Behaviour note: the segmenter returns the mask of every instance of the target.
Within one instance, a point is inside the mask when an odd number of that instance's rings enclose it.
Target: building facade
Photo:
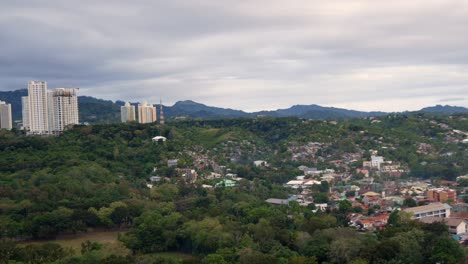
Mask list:
[[[127,102],[124,106],[121,106],[121,120],[123,123],[127,122],[136,121],[135,108],[135,106],[129,104],[131,103]]]
[[[429,200],[435,201],[438,202],[443,202],[452,201],[452,202],[456,201],[457,196],[456,195],[456,191],[451,189],[445,188],[435,188],[437,189],[432,189],[428,190],[427,195]]]
[[[160,121],[159,121],[161,125],[164,125],[165,121],[164,120],[164,114],[162,101],[160,101]]]
[[[380,170],[380,167],[383,162],[384,162],[384,158],[381,156],[376,156],[372,155],[371,158],[371,166],[372,168],[376,168]]]
[[[72,88],[68,89],[64,88],[56,88],[55,90],[49,91],[48,95],[49,117],[49,125],[51,133],[59,133],[65,130],[69,126],[79,124],[78,98],[76,92],[77,88]]]
[[[28,96],[24,96],[20,99],[22,99],[22,129],[28,131],[30,130],[29,121],[29,98]]]
[[[47,83],[43,81],[28,81],[28,101],[27,108],[29,109],[28,113],[29,125],[29,132],[35,134],[46,134],[50,133],[49,126],[49,112],[47,96]]]
[[[139,123],[151,123],[156,122],[157,118],[156,107],[155,108],[152,104],[146,103],[142,104],[139,104],[138,107],[138,113]]]
[[[451,210],[451,206],[447,204],[443,203],[434,203],[432,204],[404,209],[405,212],[411,213],[413,214],[415,219],[420,219],[426,217],[441,217],[443,218],[450,217]]]
[[[11,130],[12,128],[12,117],[11,104],[7,104],[6,102],[2,101],[0,101],[0,129],[6,129]]]
[[[61,132],[69,126],[79,123],[78,98],[76,92],[79,88],[60,88],[50,91],[47,90],[47,83],[43,81],[29,81],[28,86],[28,96],[22,97],[23,128],[30,134],[56,134]]]

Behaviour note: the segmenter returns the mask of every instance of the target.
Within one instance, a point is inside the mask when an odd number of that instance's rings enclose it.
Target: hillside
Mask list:
[[[57,137],[24,136],[18,131],[0,130],[0,247],[9,249],[0,252],[0,256],[15,263],[50,263],[201,263],[266,263],[303,263],[334,262],[335,256],[373,263],[405,262],[410,257],[418,260],[410,263],[429,263],[433,260],[441,262],[449,258],[454,259],[451,263],[460,263],[464,256],[463,249],[449,234],[445,225],[421,223],[396,210],[391,213],[379,205],[364,208],[351,206],[364,200],[347,197],[357,192],[339,189],[358,185],[363,191],[374,187],[379,193],[385,184],[430,179],[434,185],[443,180],[451,180],[468,173],[468,158],[463,140],[466,136],[457,131],[468,130],[467,115],[445,116],[425,114],[394,114],[373,119],[361,118],[333,123],[292,118],[269,118],[169,121],[166,125],[129,123],[121,124],[79,125]],[[371,185],[360,172],[374,150],[405,172],[396,175],[370,168]],[[328,183],[323,176],[306,176],[322,180],[310,187],[290,188],[284,185],[304,173],[300,166],[322,171],[332,171],[333,179]],[[387,217],[389,225],[382,230],[366,230],[358,226],[348,227],[351,212],[366,218]],[[302,194],[304,201],[295,200],[286,205],[274,205],[269,202],[293,197]],[[355,253],[349,257],[341,248],[369,248],[366,254]],[[104,231],[114,231],[110,247],[102,237],[94,237]],[[152,137],[161,135],[167,138],[167,142],[153,142]],[[315,210],[318,203],[327,204],[329,211]],[[422,249],[406,251],[409,239],[413,246]],[[257,166],[252,163],[257,160],[267,161],[267,165]],[[395,248],[389,255],[379,249]],[[391,195],[398,195],[401,190],[393,187]],[[395,203],[391,205],[403,209],[408,205]],[[82,241],[79,237],[88,237],[91,241]],[[94,103],[92,98],[83,102]],[[431,253],[436,247],[438,255]]]

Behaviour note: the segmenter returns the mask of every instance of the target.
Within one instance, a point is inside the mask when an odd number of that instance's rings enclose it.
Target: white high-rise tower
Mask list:
[[[124,106],[121,106],[121,121],[124,122],[129,122],[134,121],[136,120],[135,113],[135,106],[129,104],[131,103],[127,102]]]
[[[49,126],[52,133],[58,133],[63,131],[66,127],[70,125],[79,124],[78,99],[76,93],[77,88],[72,88],[68,89],[64,88],[58,88],[48,93],[49,117]]]
[[[68,89],[64,88],[58,88],[52,91],[47,91],[47,83],[43,81],[30,81],[28,84],[28,96],[22,97],[23,128],[31,134],[50,134],[62,132],[67,126],[79,123],[78,100],[76,93],[77,88],[72,88]]]
[[[29,132],[36,134],[45,134],[50,133],[49,126],[48,104],[47,101],[47,83],[43,81],[29,81],[28,86],[28,98],[29,120]]]

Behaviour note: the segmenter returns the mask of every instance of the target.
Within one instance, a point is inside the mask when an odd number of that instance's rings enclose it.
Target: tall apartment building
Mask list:
[[[159,120],[161,121],[159,121],[161,125],[164,125],[165,121],[164,120],[164,113],[163,109],[162,100],[160,100],[160,118]]]
[[[156,122],[157,118],[156,113],[156,106],[155,108],[152,104],[146,103],[142,104],[140,104],[138,105],[138,109],[139,123],[151,123]]]
[[[0,100],[0,129],[8,129],[8,130],[12,129],[12,117],[11,104],[7,104],[6,102]]]
[[[49,125],[51,133],[59,133],[63,131],[67,126],[74,125],[79,123],[78,98],[76,92],[77,88],[72,88],[68,89],[64,88],[57,88],[54,90],[48,92],[49,119]]]
[[[22,102],[22,129],[28,131],[30,130],[29,119],[29,97],[27,96],[23,96],[22,98],[21,96]]]
[[[28,90],[29,128],[29,132],[36,134],[46,134],[50,133],[49,126],[49,110],[47,101],[47,83],[43,81],[29,81],[28,86]]]
[[[76,93],[77,88],[65,89],[67,88],[58,88],[52,91],[47,91],[47,83],[43,81],[30,81],[28,84],[28,96],[22,98],[23,128],[31,134],[48,134],[59,133],[64,130],[67,126],[79,123],[78,100]]]
[[[455,202],[457,197],[456,192],[456,191],[451,189],[445,188],[435,188],[437,189],[432,189],[428,190],[427,195],[429,200],[432,200],[438,202],[444,202],[451,201]]]
[[[121,121],[125,123],[126,122],[136,121],[135,110],[135,106],[129,104],[131,103],[127,102],[124,106],[121,106]]]

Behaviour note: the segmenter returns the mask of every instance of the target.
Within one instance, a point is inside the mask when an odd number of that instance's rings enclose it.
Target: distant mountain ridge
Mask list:
[[[272,111],[261,111],[253,114],[262,115],[276,117],[296,117],[316,119],[321,119],[325,117],[325,119],[332,118],[349,118],[358,117],[375,116],[384,115],[388,113],[382,112],[367,112],[337,108],[333,107],[325,107],[313,104],[311,105],[295,105],[289,108],[285,109],[280,109]]]
[[[437,106],[427,107],[426,107],[418,111],[419,112],[435,113],[444,114],[466,113],[468,113],[468,108],[463,107],[446,105],[445,106],[439,105],[435,105]]]
[[[386,115],[389,113],[376,111],[370,112],[360,111],[331,107],[325,107],[313,104],[309,105],[295,105],[289,108],[270,111],[262,111],[251,113],[239,110],[209,106],[189,100],[175,102],[174,106],[164,106],[165,117],[169,118],[184,117],[198,119],[233,118],[248,118],[260,116],[273,117],[295,117],[313,119],[338,119]],[[92,123],[112,123],[120,121],[120,106],[124,105],[124,101],[114,101],[100,99],[88,96],[79,96],[80,121]],[[27,96],[27,89],[12,91],[0,91],[0,100],[6,101],[12,104],[13,120],[21,120],[21,96]],[[442,105],[430,106],[414,112],[423,112],[441,114],[468,113],[468,108],[455,106]],[[131,103],[134,105],[138,103]]]
[[[240,110],[229,109],[209,106],[189,100],[176,102],[172,107],[165,106],[164,109],[166,117],[170,118],[174,117],[183,116],[193,118],[222,118],[249,117],[253,115]]]

